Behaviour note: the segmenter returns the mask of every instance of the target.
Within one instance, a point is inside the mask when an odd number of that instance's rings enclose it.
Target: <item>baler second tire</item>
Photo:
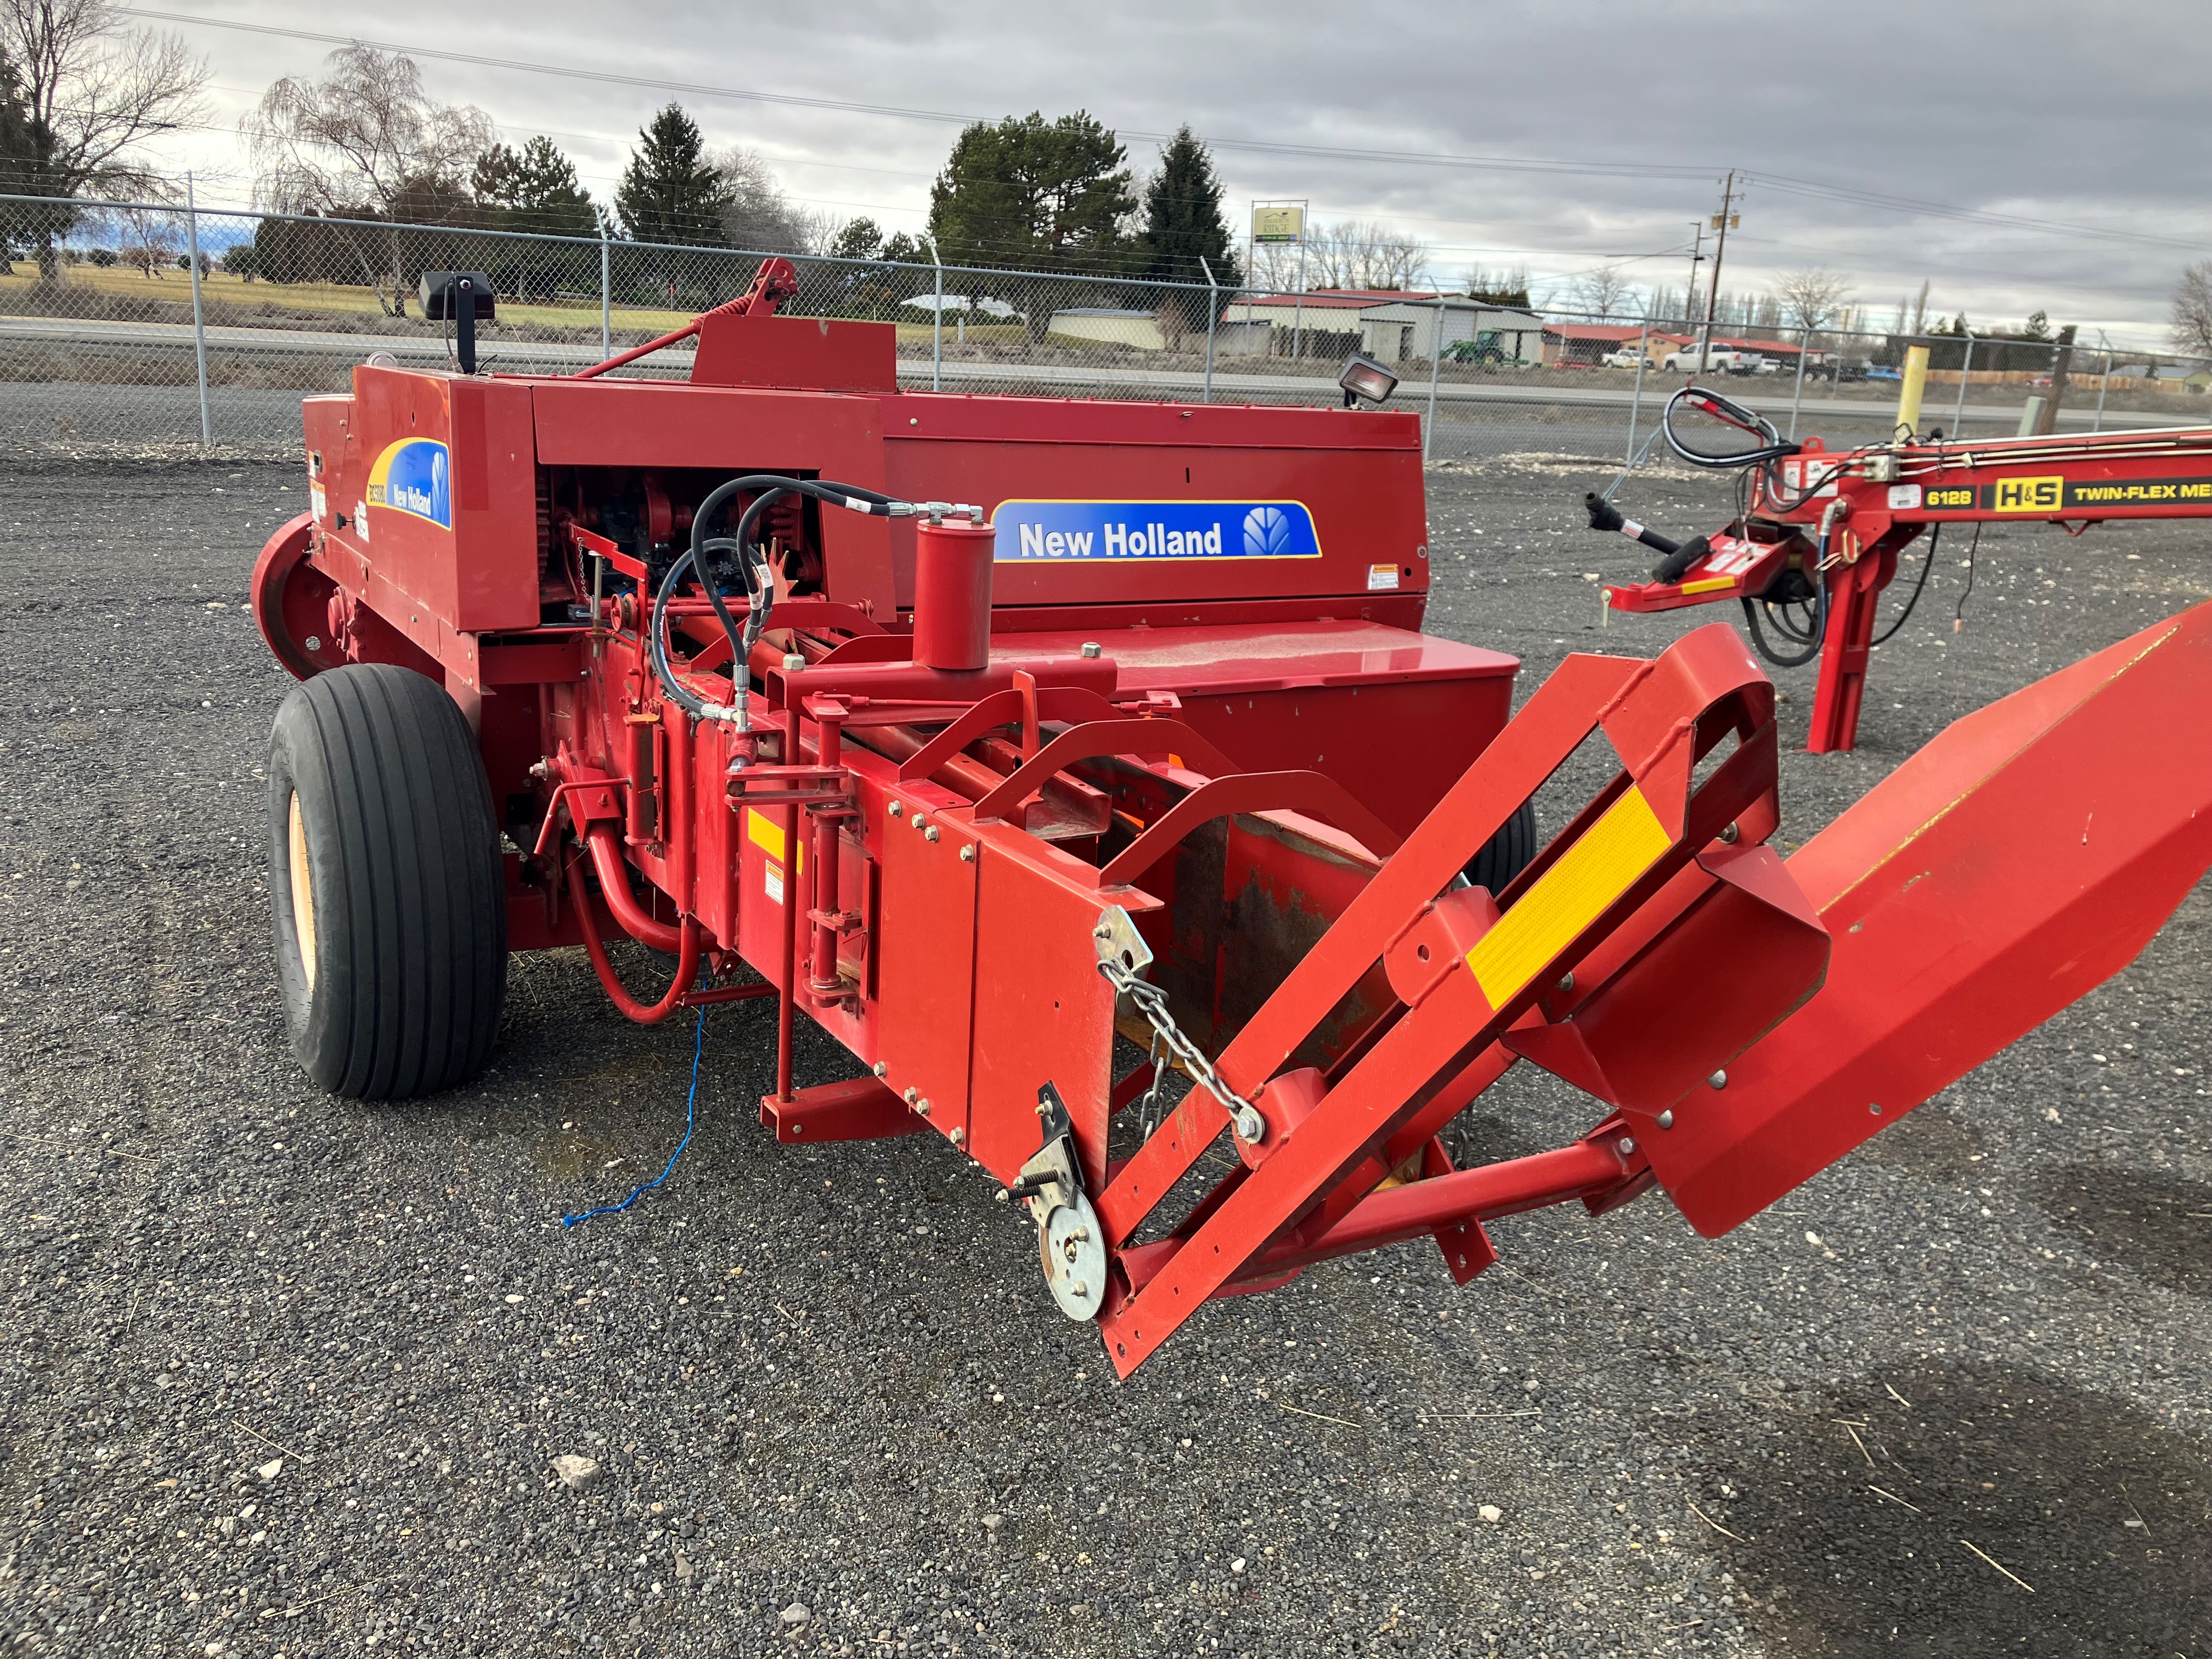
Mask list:
[[[270,737],[269,766],[269,854],[279,980],[294,1052],[315,1081],[334,1093],[358,1098],[409,1098],[447,1090],[476,1075],[488,1059],[497,1030],[507,962],[504,876],[490,793],[473,734],[458,707],[432,679],[391,665],[349,665],[319,675],[292,690],[279,709]]]
[[[1496,895],[1504,890],[1536,855],[1539,847],[1534,804],[1526,800],[1467,865],[1463,872],[1469,882]]]

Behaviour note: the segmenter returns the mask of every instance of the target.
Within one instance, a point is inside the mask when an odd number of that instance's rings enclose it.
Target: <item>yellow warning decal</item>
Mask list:
[[[1704,579],[1680,584],[1679,591],[1685,595],[1717,591],[1735,586],[1736,579],[1733,577],[1718,577]]]
[[[1641,793],[1632,783],[1574,845],[1566,850],[1467,954],[1468,963],[1491,1007],[1502,1007],[1669,849],[1670,838]]]
[[[746,811],[747,838],[759,847],[772,859],[779,862],[786,860],[786,838],[784,830],[757,809],[748,808]],[[798,867],[803,872],[805,860],[805,848],[803,842],[799,850]]]

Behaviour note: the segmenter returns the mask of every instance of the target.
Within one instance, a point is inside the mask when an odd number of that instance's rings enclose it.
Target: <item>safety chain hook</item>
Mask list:
[[[1111,906],[1103,912],[1094,932],[1100,972],[1121,996],[1127,996],[1154,1034],[1149,1058],[1154,1067],[1154,1077],[1142,1101],[1148,1136],[1157,1122],[1158,1106],[1166,1073],[1166,1050],[1196,1083],[1212,1093],[1230,1115],[1235,1133],[1247,1143],[1258,1145],[1264,1136],[1265,1119],[1255,1106],[1227,1085],[1202,1051],[1182,1031],[1170,1012],[1166,991],[1140,976],[1153,957],[1124,909]]]

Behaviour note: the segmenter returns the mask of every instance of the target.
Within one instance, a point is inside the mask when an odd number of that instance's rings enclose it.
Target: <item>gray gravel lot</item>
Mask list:
[[[743,1004],[709,1017],[698,1132],[669,1183],[627,1213],[563,1233],[557,1218],[657,1170],[682,1130],[691,1031],[627,1025],[573,952],[516,961],[502,1046],[479,1085],[426,1103],[373,1109],[321,1097],[289,1059],[269,959],[258,765],[284,678],[243,609],[252,555],[305,496],[291,467],[0,465],[13,581],[0,609],[0,1271],[16,1279],[0,1324],[0,1630],[13,1651],[45,1654],[1287,1654],[2204,1655],[2211,1650],[2212,1165],[2204,892],[2123,976],[1725,1241],[1700,1242],[1659,1196],[1601,1219],[1556,1211],[1500,1224],[1501,1267],[1455,1292],[1425,1244],[1321,1266],[1281,1292],[1211,1309],[1126,1387],[1044,1294],[1025,1224],[949,1149],[926,1139],[814,1150],[777,1147],[751,1107],[773,1075],[771,1011]],[[1948,546],[1921,612],[1880,656],[1857,754],[1784,757],[1784,842],[1802,840],[1952,718],[2212,592],[2207,532],[2190,526],[1985,534],[1965,632],[1950,631],[1964,574]],[[1601,619],[1591,574],[1628,574],[1636,550],[1577,528],[1589,463],[1536,455],[1431,475],[1436,630],[1521,653],[1524,696],[1569,649],[1653,650],[1685,623]],[[1467,1152],[1508,1154],[1579,1132],[1592,1113],[1516,1072],[1462,1128]],[[1718,521],[1714,483],[1668,475],[1632,485],[1623,506],[1683,532]],[[1786,674],[1785,744],[1802,743],[1811,678]],[[602,1466],[580,1492],[551,1471],[563,1455]],[[803,1073],[839,1075],[841,1053],[808,1041]]]

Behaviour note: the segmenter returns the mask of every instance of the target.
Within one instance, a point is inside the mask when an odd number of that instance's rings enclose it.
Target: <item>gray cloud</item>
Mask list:
[[[1720,174],[1733,166],[1751,177],[1723,285],[1756,289],[1783,269],[1817,263],[1850,273],[1862,300],[1885,312],[1927,279],[1937,313],[2015,322],[2033,309],[2153,344],[2179,268],[2212,253],[2212,164],[2201,141],[2212,45],[2203,0],[2147,0],[2092,9],[2030,0],[1875,0],[1841,11],[1728,0],[1376,8],[1304,3],[1235,9],[1136,0],[1110,9],[922,0],[784,9],[543,0],[524,13],[380,14],[370,32],[414,45],[690,82],[980,116],[1086,107],[1123,133],[1140,171],[1157,147],[1141,137],[1188,122],[1214,143],[1231,199],[1304,195],[1320,216],[1389,219],[1435,245],[1439,273],[1518,264],[1558,285],[1594,265],[1686,246],[1692,221],[1716,208]],[[929,181],[957,129],[947,124],[685,95],[714,142],[758,147],[797,198],[902,228],[920,227]],[[426,61],[426,76],[440,97],[478,103],[510,132],[554,134],[604,196],[639,125],[667,94]],[[275,76],[313,68],[327,47],[195,25],[185,33],[211,57],[228,122]],[[246,185],[234,143],[215,132],[179,138],[177,157]],[[1680,287],[1687,261],[1672,252],[1626,265],[1635,282]],[[223,9],[222,15],[282,27],[332,27],[286,7]],[[1269,153],[1269,143],[1408,154],[1427,161]]]

